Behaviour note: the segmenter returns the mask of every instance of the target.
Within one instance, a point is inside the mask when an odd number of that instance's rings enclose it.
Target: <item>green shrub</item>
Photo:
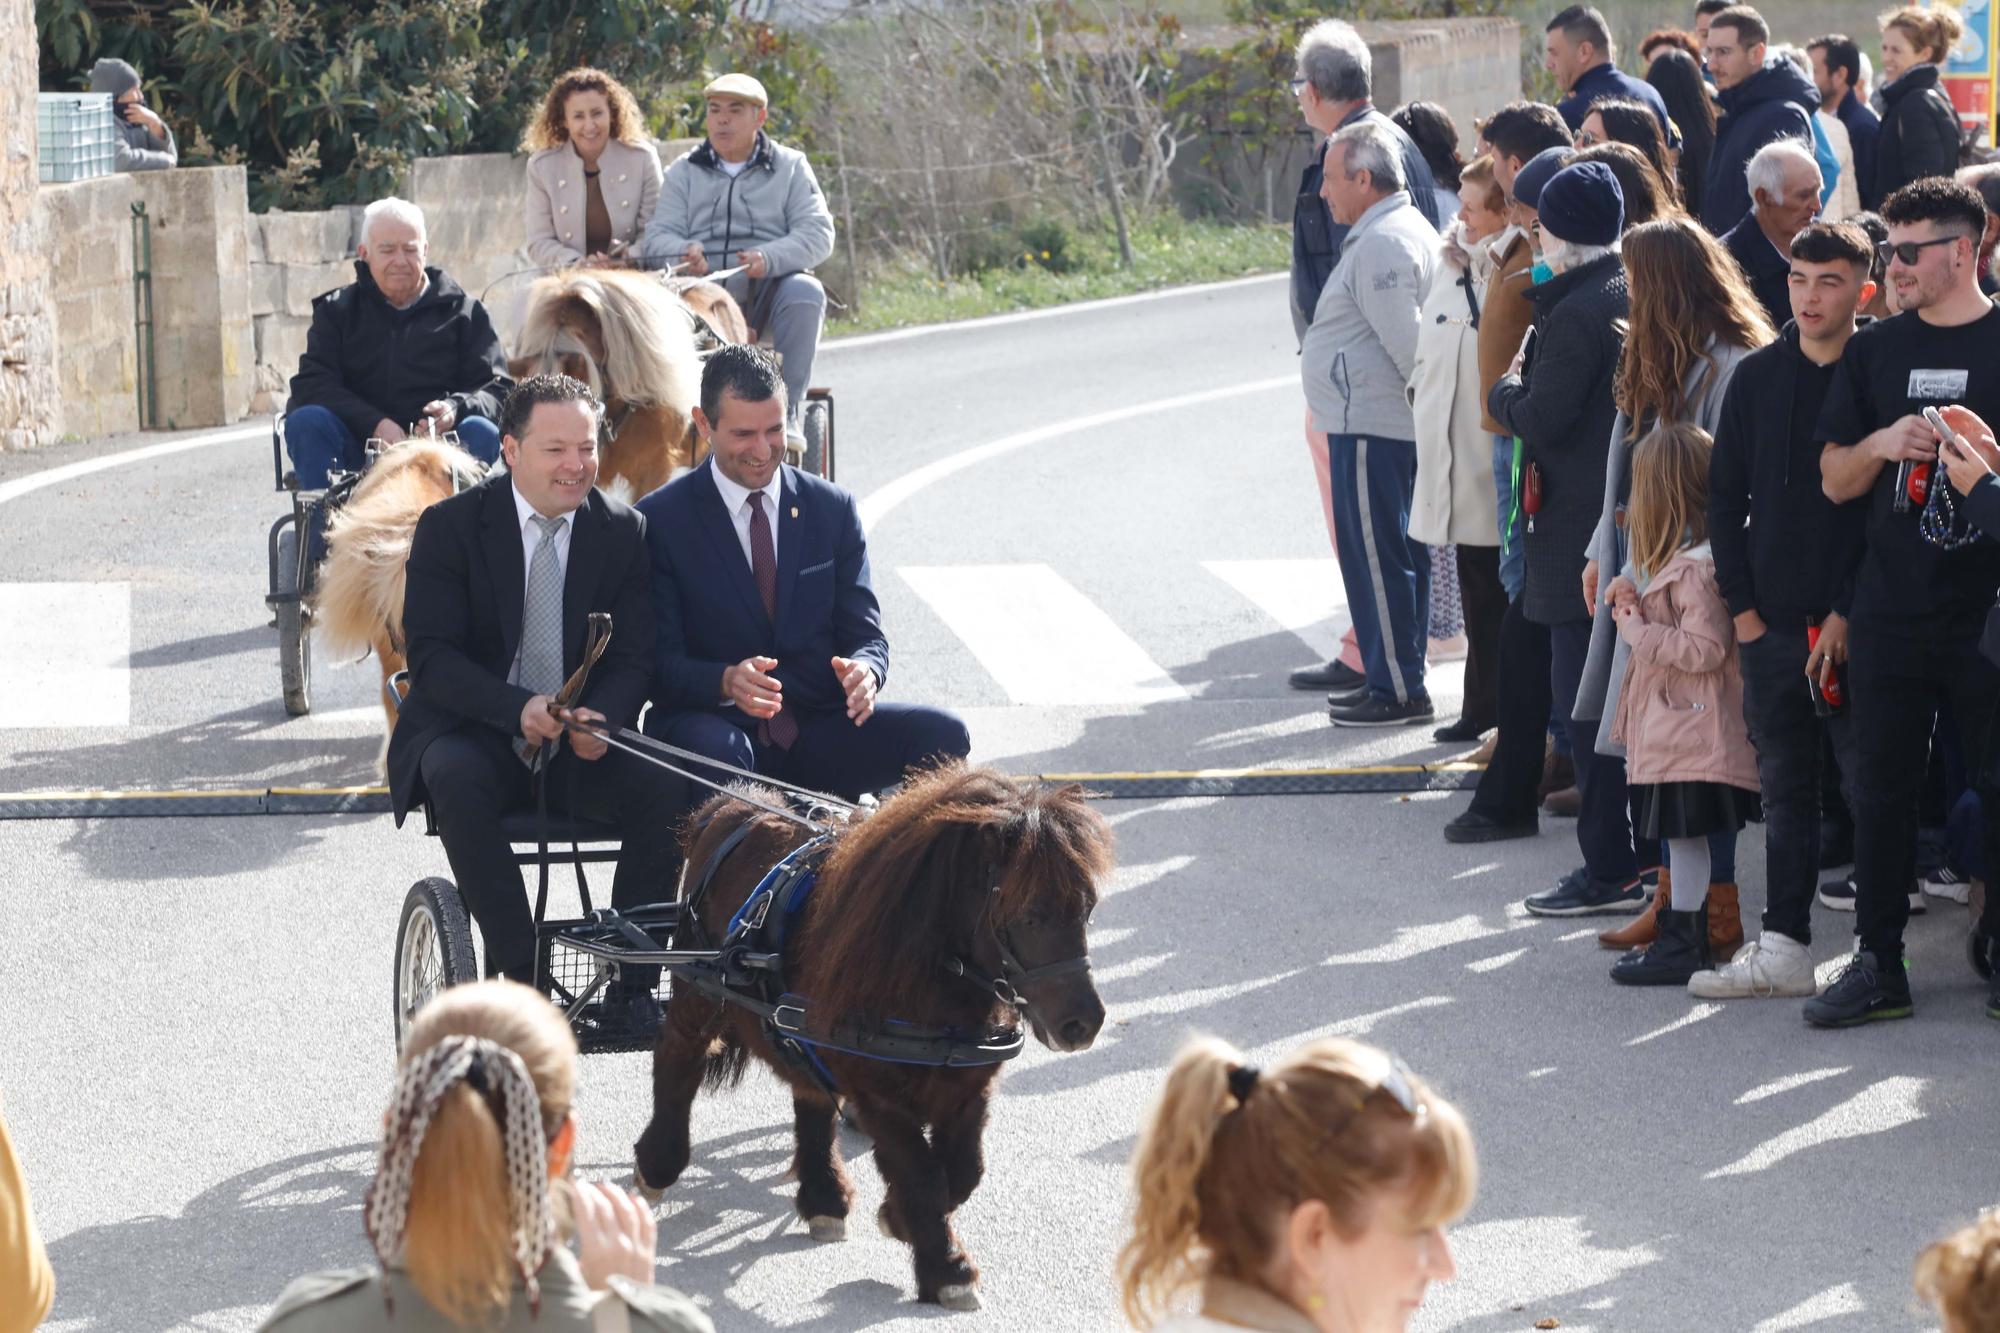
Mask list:
[[[97,56],[123,56],[147,78],[150,101],[173,123],[187,162],[240,162],[249,167],[252,208],[306,208],[365,200],[391,191],[415,156],[512,149],[555,76],[577,64],[597,64],[627,83],[652,115],[661,118],[730,16],[724,0],[391,0],[36,0],[44,86],[81,86]]]

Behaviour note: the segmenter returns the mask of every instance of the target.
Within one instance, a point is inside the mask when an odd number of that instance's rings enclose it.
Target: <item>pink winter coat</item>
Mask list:
[[[1756,759],[1745,725],[1742,682],[1732,619],[1717,587],[1710,548],[1705,543],[1676,554],[1639,595],[1640,618],[1618,617],[1616,627],[1631,649],[1627,676],[1620,694],[1612,737],[1625,745],[1628,783],[1715,782],[1756,792],[1759,788]]]

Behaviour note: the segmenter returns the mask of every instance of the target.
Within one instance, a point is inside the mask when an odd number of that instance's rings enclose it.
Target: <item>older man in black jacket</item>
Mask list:
[[[536,941],[518,867],[500,821],[505,813],[530,807],[536,767],[551,809],[616,823],[623,841],[611,901],[621,908],[672,898],[679,859],[675,829],[689,798],[688,785],[589,735],[569,734],[550,713],[550,699],[583,661],[587,615],[609,612],[614,636],[581,696],[575,718],[633,727],[651,684],[655,624],[643,517],[595,489],[595,446],[602,407],[580,381],[549,374],[526,381],[511,393],[501,416],[508,472],[430,507],[418,521],[408,562],[405,607],[411,687],[389,747],[388,764],[393,810],[399,822],[418,802],[430,800],[451,867],[485,941],[487,973],[533,982]],[[627,968],[624,989],[606,1003],[650,1010],[650,977]]]
[[[499,338],[484,308],[438,268],[429,267],[424,216],[412,203],[392,198],[374,202],[364,211],[355,282],[315,298],[306,351],[291,385],[283,431],[301,488],[325,488],[330,469],[358,470],[367,438],[400,441],[412,428],[441,435],[454,429],[467,449],[490,464],[499,454],[499,407],[511,384]]]
[[[1612,391],[1628,304],[1625,274],[1615,248],[1623,224],[1623,198],[1616,179],[1602,163],[1586,162],[1562,168],[1541,188],[1537,204],[1544,256],[1556,275],[1530,290],[1536,317],[1522,372],[1501,377],[1488,397],[1492,415],[1523,440],[1534,483],[1529,486],[1525,587],[1516,605],[1528,620],[1549,629],[1550,668],[1547,686],[1563,716],[1571,716],[1590,639],[1592,610],[1581,595],[1584,554],[1600,514],[1614,408]],[[1563,878],[1554,889],[1527,898],[1527,909],[1539,915],[1629,914],[1643,909],[1645,895],[1627,818],[1622,762],[1593,752],[1594,721],[1573,727],[1573,756],[1582,802],[1577,835],[1586,864]],[[1520,684],[1538,714],[1532,737],[1516,726],[1501,745],[1540,747],[1539,717],[1548,705],[1531,680]]]

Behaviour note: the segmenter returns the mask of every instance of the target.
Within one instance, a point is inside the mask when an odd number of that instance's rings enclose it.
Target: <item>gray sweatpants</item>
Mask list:
[[[766,327],[757,330],[758,340],[771,346],[781,359],[783,378],[786,386],[789,420],[796,425],[807,391],[811,386],[813,368],[824,320],[826,300],[823,288],[814,276],[805,272],[779,276]],[[750,280],[742,274],[727,281],[726,289],[751,313]]]

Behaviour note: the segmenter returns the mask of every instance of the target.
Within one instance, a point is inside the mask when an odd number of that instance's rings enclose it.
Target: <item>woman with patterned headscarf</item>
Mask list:
[[[377,1173],[367,1192],[362,1218],[380,1265],[302,1277],[287,1288],[263,1327],[283,1333],[389,1330],[399,1333],[446,1333],[467,1328],[546,1333],[629,1327],[642,1333],[714,1333],[709,1319],[686,1297],[652,1284],[656,1227],[649,1209],[620,1188],[571,1180],[576,1123],[571,1111],[578,1050],[566,1021],[543,995],[511,981],[489,981],[449,989],[423,1008],[409,1030],[387,1113]],[[567,1231],[575,1234],[576,1253],[563,1242]]]

